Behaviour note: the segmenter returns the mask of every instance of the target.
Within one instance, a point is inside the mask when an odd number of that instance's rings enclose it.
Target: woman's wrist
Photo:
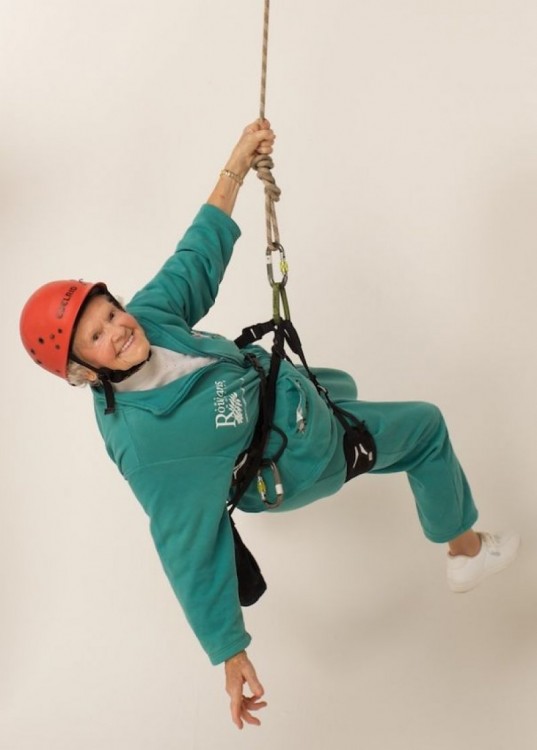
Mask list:
[[[244,179],[250,168],[253,158],[247,159],[241,154],[233,153],[233,151],[223,166],[224,169],[232,172],[240,176],[241,179]]]
[[[234,663],[240,661],[248,661],[247,653],[246,650],[243,650],[226,659],[225,662],[226,664],[230,663]]]
[[[236,202],[242,181],[242,175],[227,167],[220,171],[218,180],[214,188],[207,201],[208,203],[216,206],[231,216]]]
[[[220,175],[221,178],[227,178],[232,180],[240,187],[243,183],[243,177],[238,173],[229,169],[230,168],[225,168],[221,170]]]

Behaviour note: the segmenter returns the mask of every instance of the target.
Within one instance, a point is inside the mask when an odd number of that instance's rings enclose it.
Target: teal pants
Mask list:
[[[371,474],[380,474],[399,472],[406,472],[416,503],[419,519],[426,537],[432,541],[440,543],[446,542],[470,529],[476,521],[478,514],[468,482],[453,450],[444,419],[439,409],[432,404],[423,402],[388,402],[380,403],[357,401],[340,404],[364,421],[375,440],[377,448],[377,460]]]

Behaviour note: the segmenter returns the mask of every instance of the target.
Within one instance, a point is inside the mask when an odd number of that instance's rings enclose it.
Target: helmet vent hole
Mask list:
[[[30,351],[32,355],[35,355],[36,353],[34,349],[32,348]]]
[[[56,339],[55,338],[55,334],[53,333],[51,333],[49,337],[52,340]]]
[[[41,336],[38,340],[38,341],[40,344],[44,344],[44,340]]]
[[[63,333],[63,329],[62,328],[58,328],[57,330],[59,334],[62,334]]]
[[[59,344],[56,344],[55,347],[56,350],[60,350],[61,348]]]

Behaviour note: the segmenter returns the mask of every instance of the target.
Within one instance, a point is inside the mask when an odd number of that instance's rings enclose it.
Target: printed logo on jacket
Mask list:
[[[235,427],[242,424],[245,420],[246,408],[246,404],[243,395],[234,391],[228,394],[226,380],[217,380],[215,383],[215,396],[214,400],[215,414],[215,425],[216,429],[224,427]]]

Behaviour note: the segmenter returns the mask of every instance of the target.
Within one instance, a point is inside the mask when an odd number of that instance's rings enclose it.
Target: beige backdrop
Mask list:
[[[368,0],[324,3],[272,1],[267,112],[278,134],[275,174],[284,194],[277,214],[291,266],[289,288],[292,312],[312,362],[347,368],[357,376],[363,399],[428,399],[441,405],[481,509],[481,529],[521,529],[524,545],[516,566],[469,595],[452,596],[444,583],[444,550],[423,540],[405,477],[364,478],[346,487],[339,496],[293,515],[244,519],[242,525],[269,581],[269,594],[245,616],[254,640],[250,651],[271,702],[261,728],[238,733],[229,721],[221,668],[212,668],[190,633],[153,550],[144,515],[104,451],[94,427],[90,397],[35,369],[18,341],[18,313],[29,292],[48,279],[71,276],[105,280],[127,298],[160,266],[206,197],[242,126],[258,113],[262,0],[91,0],[0,0],[0,188],[3,369],[0,660],[0,748],[7,750],[127,750],[325,748],[380,750],[535,750],[535,677],[537,662],[537,531],[535,505],[536,366],[535,335],[535,204],[537,196],[537,7],[533,0]],[[268,318],[271,299],[265,277],[262,185],[252,176],[243,189],[235,217],[244,231],[218,303],[204,325],[231,336],[247,322]]]

